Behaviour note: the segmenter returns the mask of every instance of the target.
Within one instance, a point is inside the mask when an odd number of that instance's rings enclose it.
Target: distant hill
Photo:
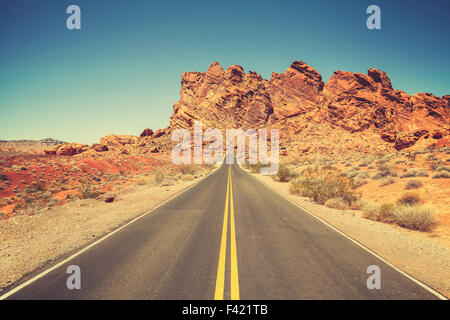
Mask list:
[[[39,140],[0,140],[0,156],[6,156],[28,154],[44,154],[43,150],[57,146],[66,143],[62,141],[51,138],[47,138]]]

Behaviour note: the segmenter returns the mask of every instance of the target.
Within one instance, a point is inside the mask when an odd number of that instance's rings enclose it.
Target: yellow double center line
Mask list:
[[[218,266],[214,300],[223,300],[224,296],[225,270],[228,225],[228,211],[230,211],[230,237],[231,245],[230,243],[231,259],[231,272],[230,276],[231,282],[231,300],[239,300],[239,284],[238,277],[237,258],[236,239],[235,226],[234,211],[232,185],[231,171],[229,166],[228,171],[227,189],[222,232]]]

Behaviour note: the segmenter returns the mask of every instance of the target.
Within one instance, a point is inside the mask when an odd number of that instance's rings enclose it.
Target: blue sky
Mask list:
[[[450,93],[450,18],[450,0],[418,1],[368,1],[360,0],[332,1],[212,1],[166,1],[134,0],[123,1],[83,0],[55,0],[51,1],[16,0],[0,2],[0,139],[36,139],[51,137],[67,141],[91,143],[108,134],[138,134],[147,127],[155,129],[168,126],[173,103],[179,99],[181,73],[185,71],[205,71],[212,61],[217,61],[224,67],[234,64],[242,65],[246,71],[253,70],[269,80],[271,72],[283,72],[294,60],[302,60],[317,69],[326,82],[334,70],[342,70],[366,73],[370,66],[387,71],[395,87],[411,94],[419,92],[431,92],[439,96]],[[371,4],[377,4],[381,7],[382,30],[368,30],[366,26],[366,8]],[[66,27],[66,9],[71,3],[81,7],[82,29],[69,31]]]

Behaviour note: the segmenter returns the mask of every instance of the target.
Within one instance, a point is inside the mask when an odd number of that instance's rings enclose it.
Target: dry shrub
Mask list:
[[[336,208],[334,209],[344,210],[349,209],[349,204],[344,201],[343,199],[339,198],[334,198],[330,199],[325,202],[325,206],[329,207],[330,208]]]
[[[361,203],[361,210],[364,212],[363,217],[368,219],[377,221],[379,214],[380,206],[373,202],[363,201]]]
[[[98,189],[92,187],[92,185],[88,184],[82,184],[80,187],[81,198],[83,199],[87,199],[96,198],[100,195],[101,195],[101,192],[97,190]]]
[[[40,202],[35,201],[34,202],[26,203],[21,211],[22,214],[30,216],[35,214],[44,207],[39,203]]]
[[[397,224],[402,227],[409,229],[429,232],[433,230],[437,225],[437,221],[430,208],[425,206],[417,205],[400,205],[395,208],[394,213],[395,219]]]
[[[291,178],[291,173],[288,167],[280,165],[277,172],[276,176],[277,176],[280,182],[289,182]]]
[[[145,177],[141,177],[135,182],[136,184],[141,186],[146,185],[150,182],[149,179],[150,178]]]
[[[433,179],[450,178],[450,172],[445,171],[441,171],[436,173],[432,176]]]
[[[194,179],[194,178],[195,177],[190,174],[185,174],[187,175],[183,175],[182,178],[183,181],[190,181]]]
[[[251,173],[260,173],[261,168],[263,167],[262,164],[258,163],[254,164],[252,164],[248,163],[250,164],[245,164],[244,167],[250,170]]]
[[[386,177],[381,179],[379,184],[380,186],[384,186],[392,184],[395,182],[395,179],[391,177]]]
[[[335,169],[328,169],[313,167],[308,167],[301,172],[301,178],[295,179],[292,188],[291,186],[291,191],[296,191],[300,189],[299,193],[310,198],[317,203],[323,204],[328,200],[334,198],[340,198],[348,204],[350,205],[351,203],[359,198],[359,194],[355,190],[356,186],[352,178],[345,177],[342,173]]]
[[[422,200],[418,194],[411,192],[405,192],[397,201],[397,203],[400,205],[414,205],[419,204]]]
[[[301,188],[300,179],[299,178],[291,180],[289,187],[289,192],[292,194],[296,194],[301,196],[302,195]]]
[[[430,175],[425,171],[427,170],[415,168],[411,168],[405,173],[399,176],[402,178],[417,177],[427,177]]]
[[[158,185],[162,183],[165,179],[165,175],[166,176],[164,172],[161,168],[158,168],[153,174],[152,179],[154,183]]]
[[[409,190],[411,189],[415,189],[419,188],[423,185],[421,181],[416,179],[411,179],[408,181],[407,182],[405,186],[405,189]]]
[[[179,170],[181,174],[189,174],[193,175],[197,170],[197,168],[195,166],[183,164],[179,166],[178,169]]]

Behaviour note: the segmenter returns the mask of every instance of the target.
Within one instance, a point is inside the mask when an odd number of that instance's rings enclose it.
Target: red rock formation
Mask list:
[[[342,152],[358,151],[365,152],[377,152],[394,148],[398,150],[418,145],[423,147],[432,144],[438,146],[448,145],[450,130],[450,95],[446,95],[441,98],[428,93],[419,93],[411,96],[402,91],[393,89],[391,81],[386,72],[370,68],[367,74],[339,71],[335,71],[325,85],[321,76],[315,69],[300,61],[295,61],[282,73],[273,73],[269,82],[253,71],[246,73],[240,65],[232,65],[225,70],[216,62],[212,63],[206,72],[184,72],[181,77],[180,101],[174,103],[169,127],[154,132],[149,129],[144,130],[140,137],[111,135],[103,138],[89,150],[89,155],[101,152],[107,152],[114,155],[133,154],[164,153],[171,150],[171,132],[177,128],[192,129],[196,120],[201,121],[204,129],[212,127],[221,129],[230,128],[250,128],[271,127],[280,129],[280,148],[282,155],[316,152],[326,153],[331,150]],[[80,145],[75,147],[63,146],[51,150],[46,154],[77,154],[86,150],[87,146]],[[329,138],[332,143],[326,141],[331,134],[346,140],[341,143]]]
[[[148,128],[147,128],[140,134],[140,138],[141,137],[153,136],[154,133],[153,130],[152,130]]]
[[[87,145],[76,143],[65,143],[63,144],[58,146],[52,149],[48,150],[44,150],[45,154],[48,155],[68,156],[72,156],[78,154],[80,154],[88,150],[89,150],[89,146]]]

